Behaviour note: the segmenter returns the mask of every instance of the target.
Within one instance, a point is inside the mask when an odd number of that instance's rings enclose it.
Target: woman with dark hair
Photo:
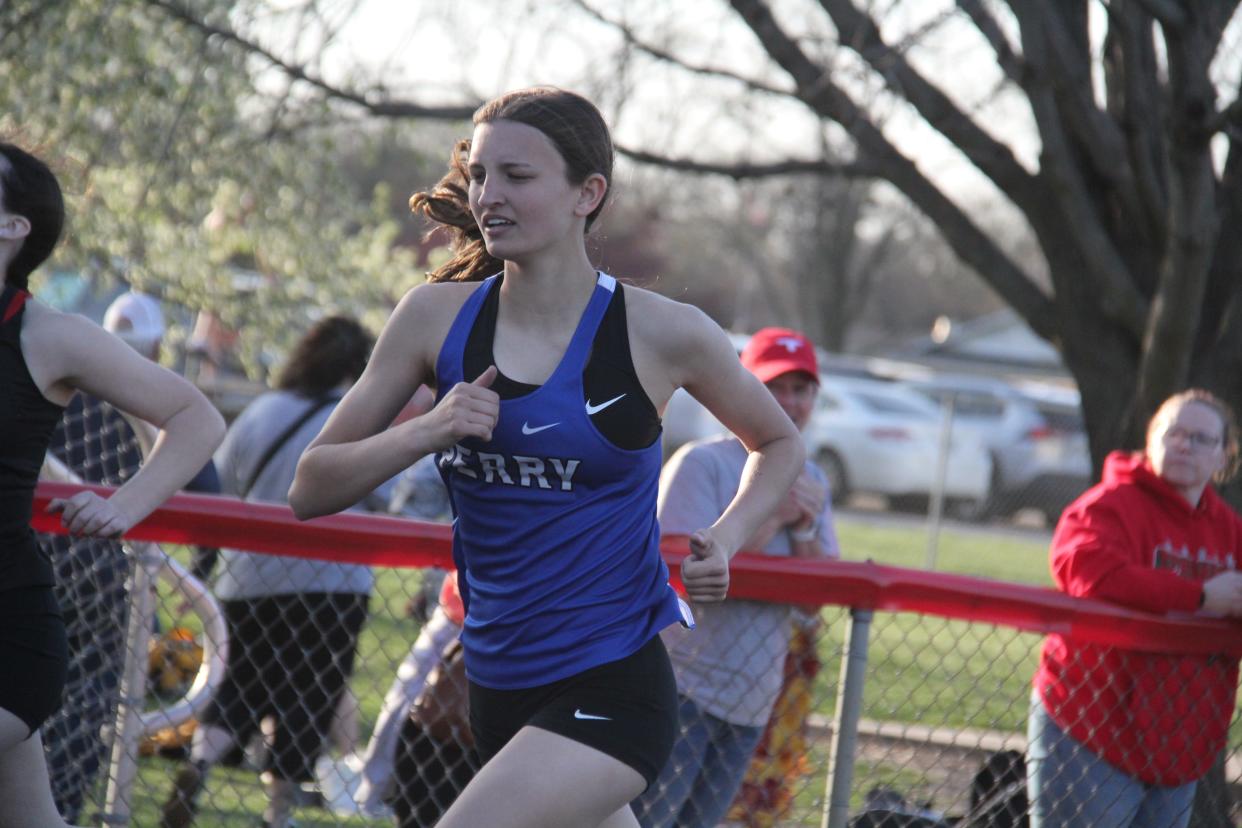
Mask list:
[[[39,728],[60,703],[68,662],[66,631],[53,594],[53,569],[30,527],[34,489],[52,434],[66,404],[80,389],[154,425],[161,431],[146,465],[107,499],[88,491],[49,504],[71,534],[119,538],[203,468],[223,432],[223,421],[205,397],[183,379],[152,362],[83,317],[60,313],[33,299],[28,290],[29,275],[51,254],[64,227],[65,211],[59,183],[44,162],[12,144],[0,143],[0,271],[5,275],[0,300],[0,492],[0,692],[0,824],[30,828],[64,828],[52,799]]]
[[[191,825],[208,768],[258,732],[263,718],[273,716],[276,727],[263,776],[269,794],[265,825],[285,826],[299,783],[312,781],[315,762],[349,678],[373,583],[370,567],[222,549],[214,590],[224,609],[231,644],[223,683],[194,733],[190,763],[179,772],[163,814],[163,826]],[[258,397],[235,419],[215,457],[223,492],[249,500],[284,502],[299,456],[364,369],[374,340],[354,319],[334,315],[319,321],[300,339],[279,375],[274,390]],[[379,495],[370,505],[382,510],[387,500]]]
[[[405,296],[386,326],[366,371],[302,457],[289,500],[302,519],[335,511],[427,454],[436,453],[454,507],[454,555],[467,614],[463,632],[473,736],[485,765],[439,823],[442,828],[532,826],[635,826],[628,803],[651,783],[669,755],[676,730],[677,688],[659,630],[692,617],[669,586],[655,513],[661,456],[659,415],[676,389],[683,386],[737,435],[750,454],[738,493],[717,521],[693,533],[680,574],[692,601],[720,601],[728,588],[728,560],[776,506],[803,467],[804,452],[797,430],[759,381],[742,367],[727,337],[703,312],[628,285],[596,270],[586,254],[585,235],[604,208],[611,184],[613,147],[604,119],[587,99],[555,88],[533,88],[505,94],[475,112],[473,137],[455,146],[449,172],[431,192],[415,194],[410,205],[455,232],[456,257]],[[389,428],[397,413],[422,382],[437,388],[437,403],[429,412]]]
[[[1035,680],[1029,726],[1027,776],[1033,828],[1179,828],[1189,823],[1196,786],[1225,746],[1237,695],[1238,659],[1225,655],[1165,655],[1115,648],[1051,634],[1045,642]],[[1215,616],[1242,617],[1242,520],[1209,485],[1229,478],[1238,458],[1238,426],[1229,407],[1207,391],[1192,389],[1168,398],[1148,423],[1145,452],[1115,452],[1106,457],[1103,480],[1067,507],[1056,528],[1051,545],[1051,568],[1058,587],[1070,595],[1095,598],[1154,613],[1202,611]]]
[[[352,318],[333,316],[321,320],[299,341],[278,376],[275,384],[277,389],[300,395],[308,399],[320,397],[348,387],[363,373],[373,342],[373,337]]]

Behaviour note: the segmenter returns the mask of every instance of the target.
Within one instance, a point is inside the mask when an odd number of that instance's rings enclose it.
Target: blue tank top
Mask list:
[[[633,654],[663,628],[683,618],[679,600],[668,583],[669,573],[660,556],[656,504],[661,457],[660,440],[640,450],[619,449],[602,436],[590,419],[591,412],[604,410],[610,400],[585,400],[582,377],[596,330],[617,284],[612,277],[602,273],[566,352],[548,380],[529,394],[501,401],[499,419],[489,442],[468,438],[438,455],[438,464],[450,493],[454,516],[453,552],[467,614],[462,636],[468,677],[492,689],[523,689],[549,683]],[[449,332],[435,365],[440,399],[457,383],[476,379],[463,376],[463,353],[472,325],[497,277],[490,277],[467,299]]]

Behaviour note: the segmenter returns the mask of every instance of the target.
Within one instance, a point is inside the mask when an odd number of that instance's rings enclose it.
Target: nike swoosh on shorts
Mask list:
[[[613,720],[609,717],[601,716],[583,713],[580,709],[576,709],[574,713],[574,718],[582,720],[593,720],[610,721]]]
[[[608,407],[623,398],[626,394],[625,393],[597,405],[592,405],[589,399],[586,402],[586,413],[591,416]]]

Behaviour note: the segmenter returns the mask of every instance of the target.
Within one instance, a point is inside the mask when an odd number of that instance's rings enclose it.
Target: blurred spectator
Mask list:
[[[713,828],[722,820],[736,793],[781,689],[782,669],[789,652],[793,606],[733,599],[722,603],[696,605],[697,626],[693,633],[674,626],[663,633],[676,674],[680,698],[680,736],[659,778],[635,801],[634,809],[644,827]],[[662,533],[685,534],[715,521],[736,494],[747,458],[746,448],[732,435],[691,442],[676,453],[661,474],[658,512]],[[780,506],[743,547],[769,555],[820,558],[839,555],[827,482],[817,465],[809,462]],[[813,345],[803,334],[789,329],[769,328],[757,331],[741,353],[742,364],[762,381],[799,430],[807,427],[818,388],[818,367]]]
[[[443,733],[417,715],[417,701],[423,693],[431,690],[428,680],[434,667],[447,668],[445,652],[458,640],[465,616],[455,570],[445,578],[437,607],[402,666],[406,679],[400,692],[406,702],[400,709],[397,722],[399,730],[391,757],[369,752],[368,770],[374,772],[376,760],[392,762],[392,779],[385,796],[396,816],[398,828],[432,828],[477,772],[480,764],[469,730]],[[461,681],[460,693],[465,694],[464,676],[457,676]],[[385,705],[398,689],[395,682]],[[440,676],[439,681],[452,680],[451,674]]]
[[[1046,639],[1034,682],[1027,763],[1032,827],[1155,826],[1174,828],[1188,825],[1197,781],[1207,773],[1225,744],[1237,693],[1238,659],[1226,655],[1176,656],[1125,650],[1052,635]],[[1242,573],[1236,572],[1242,545],[1242,519],[1219,498],[1209,483],[1226,479],[1238,456],[1237,422],[1228,407],[1206,391],[1190,390],[1167,399],[1148,423],[1145,453],[1112,453],[1106,458],[1103,480],[1065,509],[1051,543],[1051,568],[1058,587],[1070,595],[1096,598],[1152,613],[1203,611],[1210,615],[1242,616]]]
[[[772,828],[780,824],[794,804],[795,797],[807,777],[816,772],[809,760],[809,716],[814,707],[813,682],[822,666],[818,656],[817,643],[821,625],[816,607],[814,613],[794,612],[788,653],[783,666],[781,689],[759,743],[751,759],[738,792],[729,810],[728,819],[748,828]]]
[[[381,817],[395,811],[400,822],[427,818],[438,801],[445,807],[443,790],[424,804],[422,796],[442,781],[451,785],[456,778],[461,784],[450,789],[458,792],[468,779],[461,776],[471,765],[457,765],[464,753],[455,745],[412,744],[415,736],[408,713],[446,649],[458,639],[464,615],[455,575],[436,568],[423,569],[419,591],[410,599],[409,616],[423,623],[418,636],[399,668],[386,696],[365,750],[346,755],[335,761],[320,761],[316,775],[327,806],[338,815]],[[425,456],[394,479],[388,506],[389,513],[426,521],[447,523],[452,519],[449,499],[433,455]],[[427,411],[434,399],[420,391],[398,418],[397,422]],[[423,793],[409,790],[423,784]],[[434,777],[438,783],[427,784],[428,777]],[[422,753],[428,747],[435,747],[431,754]],[[442,807],[433,812],[437,819]]]
[[[187,372],[196,382],[209,383],[219,381],[223,374],[231,372],[241,373],[241,367],[236,360],[235,351],[239,338],[237,332],[225,326],[213,312],[201,309],[196,316],[194,325],[187,341]]]
[[[131,564],[119,540],[55,534],[40,537],[56,569],[55,591],[66,625],[70,656],[63,705],[44,724],[43,735],[54,799],[64,819],[75,823],[110,747],[104,734],[114,721],[124,660],[129,599],[127,587]],[[52,437],[49,451],[82,481],[120,487],[137,472],[155,439],[156,429],[144,422],[129,417],[100,399],[79,392],[70,401]],[[156,298],[130,290],[116,298],[104,313],[103,326],[145,357],[157,362],[165,331],[164,316]],[[191,491],[215,493],[220,489],[215,466],[210,463],[185,487]]]
[[[223,684],[202,718],[194,737],[190,762],[177,775],[172,794],[164,807],[162,826],[190,826],[209,766],[255,734],[266,716],[275,719],[263,775],[269,797],[263,824],[277,828],[286,827],[299,783],[312,781],[315,760],[322,748],[353,667],[358,636],[366,617],[373,577],[370,567],[225,549],[214,591],[223,604],[229,635],[229,657]],[[224,493],[248,499],[284,503],[299,457],[366,365],[373,338],[352,318],[328,317],[315,324],[295,348],[277,381],[277,389],[254,400],[232,424],[216,456]],[[375,492],[366,504],[383,509],[385,493]]]

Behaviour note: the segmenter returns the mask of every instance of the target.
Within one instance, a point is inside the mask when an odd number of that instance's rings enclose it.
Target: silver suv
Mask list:
[[[1089,451],[1077,392],[1054,386],[1015,386],[998,379],[956,375],[943,375],[906,381],[908,385],[946,409],[951,399],[954,432],[974,435],[988,447],[994,464],[989,496],[981,517],[1010,515],[1030,507],[1041,512],[1052,525],[1066,506],[1093,482]]]

